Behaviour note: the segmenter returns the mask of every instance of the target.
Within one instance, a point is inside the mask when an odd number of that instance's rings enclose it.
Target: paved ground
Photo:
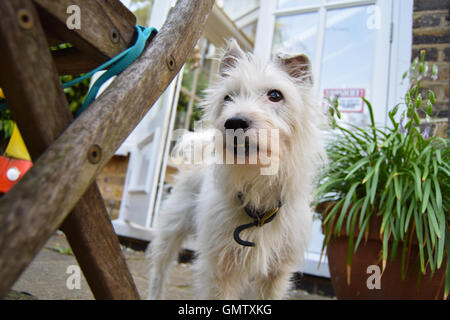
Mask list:
[[[55,234],[47,243],[32,263],[14,285],[10,294],[7,298],[12,299],[26,299],[35,298],[45,300],[70,300],[93,299],[93,296],[83,276],[80,283],[80,288],[68,289],[67,283],[68,279],[70,285],[70,266],[78,266],[77,263],[63,234]],[[188,263],[177,263],[171,272],[167,294],[167,299],[194,299],[194,294],[192,288],[192,265]],[[148,280],[147,261],[144,256],[144,252],[131,250],[124,247],[123,249],[128,264],[140,294],[144,299],[147,295],[147,284]],[[292,290],[290,293],[290,299],[298,300],[315,299],[327,299],[329,298],[316,295],[311,295],[304,291],[300,290]]]

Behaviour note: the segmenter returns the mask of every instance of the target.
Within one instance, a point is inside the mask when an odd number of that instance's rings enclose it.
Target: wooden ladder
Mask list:
[[[118,76],[111,86],[77,119],[73,119],[59,79],[59,74],[80,74],[90,70],[128,48],[135,40],[135,16],[117,0],[1,0],[0,5],[0,86],[4,91],[13,119],[17,122],[34,163],[32,169],[6,194],[0,198],[0,298],[4,298],[16,280],[54,232],[59,228],[63,230],[96,299],[139,299],[139,295],[119,245],[95,179],[116,150],[148,111],[179,71],[202,33],[207,17],[213,6],[214,0],[179,0],[169,15],[164,25],[138,60]],[[67,7],[77,5],[81,10],[81,29],[69,30],[65,23],[68,18]],[[51,53],[48,46],[69,42],[73,47]]]

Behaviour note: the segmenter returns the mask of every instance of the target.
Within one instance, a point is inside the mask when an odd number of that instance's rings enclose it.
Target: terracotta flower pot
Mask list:
[[[331,238],[327,246],[328,261],[333,288],[338,299],[400,299],[404,300],[417,299],[443,299],[446,267],[445,263],[436,271],[431,279],[429,267],[426,274],[421,276],[418,286],[419,251],[416,240],[412,242],[407,271],[404,281],[401,277],[401,252],[403,244],[399,242],[396,257],[392,262],[390,258],[391,242],[389,246],[389,254],[385,270],[381,274],[382,266],[382,261],[381,257],[382,245],[379,234],[381,219],[377,217],[371,218],[367,240],[362,240],[357,251],[353,256],[350,271],[348,275],[346,260],[349,238],[345,235]],[[372,268],[368,270],[368,266],[377,266],[380,272],[379,289],[374,287],[376,274]]]

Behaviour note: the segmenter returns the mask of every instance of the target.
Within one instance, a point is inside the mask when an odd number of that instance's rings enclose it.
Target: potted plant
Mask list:
[[[330,165],[321,177],[318,192],[317,210],[320,215],[325,236],[323,246],[327,251],[332,283],[338,298],[351,299],[421,299],[448,298],[450,283],[450,244],[449,217],[450,195],[450,166],[448,160],[450,156],[449,139],[430,136],[429,118],[432,114],[435,97],[432,91],[424,91],[420,84],[431,70],[431,78],[436,77],[437,69],[434,65],[430,71],[423,51],[420,59],[415,59],[410,68],[410,88],[405,95],[404,102],[396,106],[389,112],[390,127],[376,127],[371,104],[364,100],[369,110],[371,122],[367,129],[348,124],[343,124],[335,119],[340,117],[337,99],[330,107],[333,135],[328,144],[327,148]],[[368,284],[372,275],[376,276],[379,267],[379,283],[377,287]],[[420,121],[419,114],[425,114],[425,121]],[[404,113],[398,111],[406,106]]]

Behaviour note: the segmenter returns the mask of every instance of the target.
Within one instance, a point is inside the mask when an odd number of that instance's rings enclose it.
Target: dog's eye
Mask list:
[[[224,101],[226,102],[230,102],[234,100],[230,97],[232,96],[227,95],[224,97]]]
[[[282,100],[283,98],[283,97],[282,93],[278,90],[271,90],[267,93],[267,97],[268,96],[270,101],[274,102],[278,102]]]

